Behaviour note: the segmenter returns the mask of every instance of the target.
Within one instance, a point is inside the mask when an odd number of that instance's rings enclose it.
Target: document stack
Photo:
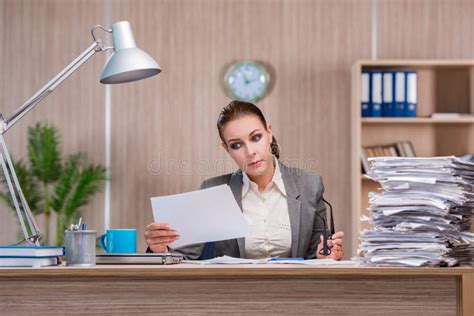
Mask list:
[[[359,253],[365,256],[359,259],[368,265],[391,266],[439,266],[472,265],[474,251],[473,246],[474,234],[470,232],[471,218],[474,213],[474,163],[456,157],[455,156],[426,158],[418,157],[383,157],[369,158],[370,169],[369,177],[381,184],[382,191],[369,193],[369,217],[363,216],[362,220],[368,221],[374,227],[361,231]]]

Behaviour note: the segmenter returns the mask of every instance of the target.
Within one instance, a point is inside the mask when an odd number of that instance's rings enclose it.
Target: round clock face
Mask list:
[[[225,75],[225,84],[229,97],[244,101],[255,102],[263,98],[268,91],[270,80],[269,73],[263,65],[254,61],[240,61],[230,66]]]

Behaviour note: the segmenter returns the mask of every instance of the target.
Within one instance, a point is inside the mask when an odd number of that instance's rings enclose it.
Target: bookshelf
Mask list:
[[[474,117],[461,118],[451,119],[444,119],[424,117],[408,118],[367,118],[363,117],[365,118],[361,118],[361,123],[364,124],[407,124],[405,123],[412,124],[456,124],[461,123],[470,124],[474,123]]]
[[[378,183],[361,176],[361,168],[360,155],[361,146],[371,146],[388,144],[407,140],[412,142],[417,156],[436,156],[474,154],[474,116],[468,116],[474,113],[474,60],[362,60],[357,62],[352,66],[351,123],[351,154],[352,169],[351,182],[353,191],[351,204],[352,216],[352,247],[354,256],[358,246],[358,236],[360,231],[369,225],[360,221],[360,217],[367,214],[368,200],[368,193],[379,188]],[[415,70],[417,74],[417,118],[391,118],[377,117],[373,118],[361,117],[360,94],[360,75],[363,70]],[[459,113],[467,115],[455,118],[431,118],[431,113]]]

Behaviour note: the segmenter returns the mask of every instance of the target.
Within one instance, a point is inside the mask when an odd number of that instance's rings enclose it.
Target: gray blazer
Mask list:
[[[325,228],[324,223],[321,218],[315,215],[315,211],[326,220],[326,210],[325,205],[322,199],[324,191],[324,186],[321,176],[311,174],[297,168],[288,167],[278,161],[280,168],[287,195],[288,209],[290,221],[292,238],[291,245],[291,256],[312,259],[316,258],[316,248],[320,241],[320,236],[323,232]],[[243,180],[242,171],[239,170],[231,174],[227,174],[206,180],[201,184],[200,189],[202,189],[224,184],[229,185],[240,208],[242,209],[242,192]],[[212,256],[216,257],[225,255],[245,258],[245,238],[234,239],[219,241],[215,241],[215,247]],[[188,260],[199,259],[206,243],[202,243],[182,247],[174,249],[171,251],[182,253]]]

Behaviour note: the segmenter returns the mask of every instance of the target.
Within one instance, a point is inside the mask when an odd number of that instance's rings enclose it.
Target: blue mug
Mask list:
[[[108,253],[136,253],[136,229],[108,229],[105,234],[100,235],[100,244],[103,249]]]

